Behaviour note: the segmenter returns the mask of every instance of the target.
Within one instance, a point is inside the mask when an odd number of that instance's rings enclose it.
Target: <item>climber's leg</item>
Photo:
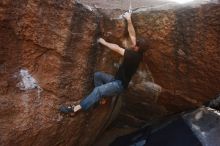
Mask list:
[[[94,77],[94,81],[95,87],[97,87],[110,82],[114,80],[114,77],[112,75],[102,72],[95,72]],[[99,104],[106,104],[107,100],[106,102],[106,98],[102,98],[99,102]]]
[[[94,75],[94,83],[95,87],[100,86],[109,82],[113,81],[114,79],[115,78],[111,75],[103,72],[95,72]]]
[[[114,96],[122,92],[123,90],[124,89],[120,80],[117,80],[110,82],[94,88],[94,90],[84,99],[80,102],[80,105],[81,107],[84,111],[89,109],[93,104],[97,102],[104,96]]]
[[[115,92],[117,93],[119,89],[117,89],[117,86],[121,86],[119,85],[115,85],[118,84],[118,81],[114,82],[116,83],[109,84],[107,87],[106,85],[102,87],[102,89],[101,86],[107,83],[114,81],[114,77],[112,75],[104,73],[105,72],[96,72],[94,75],[94,83],[96,87],[93,91],[89,96],[87,100],[84,99],[84,100],[80,102],[82,103],[83,107],[81,107],[81,104],[72,106],[68,106],[64,105],[59,108],[60,112],[65,113],[77,112],[78,111],[82,109],[80,108],[86,109],[88,108],[82,108],[85,107],[85,106],[89,108],[90,106],[99,100],[102,96],[107,96],[109,95],[107,94],[102,94],[106,92],[107,92],[111,93],[111,92]],[[93,102],[90,101],[94,99],[90,99],[91,97],[94,98],[94,96],[96,97],[97,95],[101,97],[98,98],[98,100],[97,99]],[[107,90],[103,90],[103,87],[109,89]],[[113,86],[115,86],[115,89],[113,89]],[[111,90],[112,91],[110,92],[108,90]],[[121,84],[121,81],[119,81],[120,83]],[[100,88],[96,88],[99,87],[101,87]],[[99,95],[103,95],[101,96]]]

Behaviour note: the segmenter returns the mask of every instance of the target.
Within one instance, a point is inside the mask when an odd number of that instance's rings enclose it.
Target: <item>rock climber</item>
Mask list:
[[[118,53],[123,56],[123,61],[118,70],[115,76],[110,75],[103,72],[95,72],[94,77],[94,81],[95,87],[91,93],[81,101],[78,105],[68,106],[64,106],[64,105],[60,107],[60,112],[65,113],[75,113],[81,110],[85,111],[87,110],[93,105],[102,99],[102,97],[111,97],[119,94],[123,92],[128,86],[129,82],[136,71],[142,59],[143,53],[147,46],[148,45],[146,41],[142,38],[136,39],[136,35],[132,22],[131,17],[131,13],[127,12],[122,16],[127,20],[129,36],[131,41],[131,49],[125,49],[116,44],[110,43],[101,38],[98,39],[97,42]]]

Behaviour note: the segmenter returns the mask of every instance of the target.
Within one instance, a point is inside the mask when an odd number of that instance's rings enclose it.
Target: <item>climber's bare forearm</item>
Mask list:
[[[135,30],[133,26],[133,24],[131,18],[131,13],[128,13],[128,12],[124,14],[124,18],[126,19],[128,24],[128,28],[129,36],[131,40],[133,46],[136,46],[136,35]]]
[[[128,30],[131,41],[133,46],[137,45],[136,44],[136,35],[132,22],[130,18],[128,21],[127,19],[128,25]]]
[[[112,50],[122,55],[123,57],[124,53],[124,49],[119,46],[116,44],[110,43],[101,38],[100,39],[99,37],[98,42]]]

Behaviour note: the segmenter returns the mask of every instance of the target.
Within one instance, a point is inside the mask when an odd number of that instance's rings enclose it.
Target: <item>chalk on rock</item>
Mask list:
[[[23,69],[21,69],[19,75],[21,79],[21,80],[17,85],[18,88],[19,86],[20,90],[28,90],[36,88],[39,88],[39,86],[36,80],[31,76],[27,70]]]

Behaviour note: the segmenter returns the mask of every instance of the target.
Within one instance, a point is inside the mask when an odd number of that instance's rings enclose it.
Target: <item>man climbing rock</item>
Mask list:
[[[91,93],[81,101],[78,105],[70,106],[61,106],[60,111],[60,112],[65,113],[75,113],[80,110],[86,111],[103,97],[111,97],[119,94],[124,91],[123,90],[127,88],[130,80],[135,73],[142,59],[143,53],[147,46],[147,43],[145,43],[144,39],[140,39],[142,38],[136,40],[136,35],[131,19],[131,13],[125,13],[123,17],[127,20],[129,36],[131,41],[132,45],[131,49],[126,49],[122,48],[116,44],[113,44],[106,41],[102,38],[100,38],[96,41],[101,44],[118,53],[123,56],[123,61],[118,70],[115,76],[101,72],[96,72],[94,75],[94,81],[95,87]]]

